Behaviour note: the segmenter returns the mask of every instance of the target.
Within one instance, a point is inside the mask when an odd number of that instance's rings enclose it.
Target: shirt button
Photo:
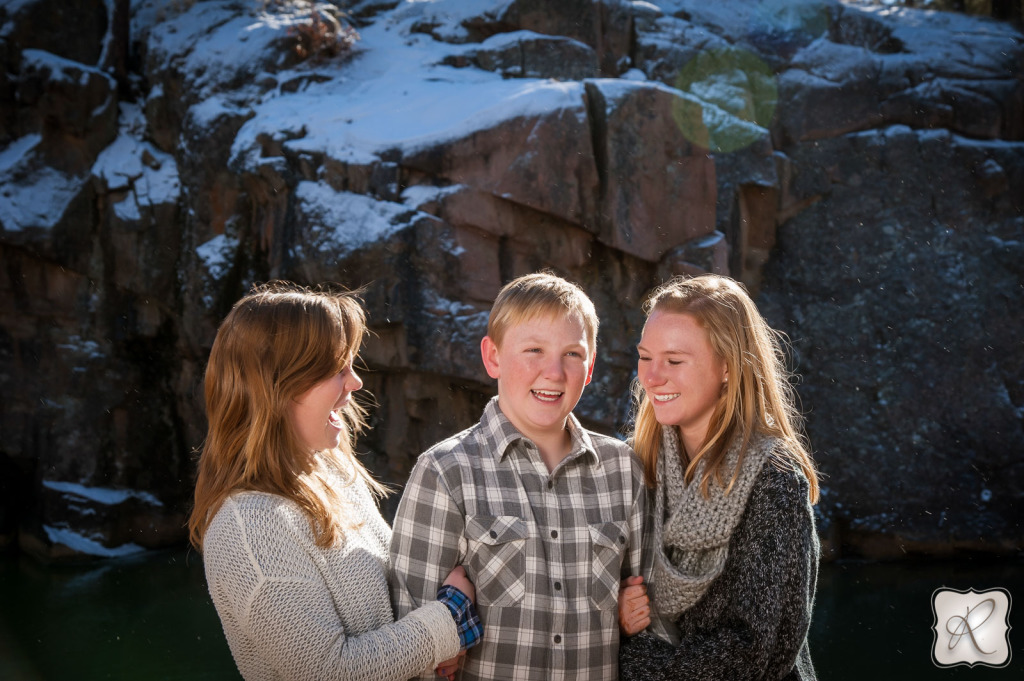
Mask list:
[[[561,586],[560,582],[556,581],[554,584],[554,587],[556,591],[560,591],[561,590]]]
[[[556,634],[554,637],[554,643],[559,644],[561,643],[561,636]]]
[[[554,485],[553,481],[549,480],[547,483],[547,485],[548,489],[552,489],[554,486]]]
[[[492,539],[496,539],[497,538],[497,534],[496,531],[492,530],[489,533],[489,534]]]
[[[558,535],[558,534],[557,530],[552,530],[550,534],[553,539],[557,539]]]
[[[624,545],[626,542],[626,540],[624,536],[620,535],[619,539],[619,543]]]

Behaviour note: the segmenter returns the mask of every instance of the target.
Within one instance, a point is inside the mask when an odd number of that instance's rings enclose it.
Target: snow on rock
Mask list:
[[[238,239],[225,234],[219,234],[197,247],[196,252],[202,263],[212,279],[219,280],[228,272],[239,244]]]
[[[44,525],[43,528],[50,542],[54,544],[60,544],[78,553],[105,558],[120,557],[136,554],[146,550],[142,547],[133,543],[122,544],[116,547],[107,547],[95,539],[74,531],[66,527]]]
[[[318,252],[341,256],[358,249],[370,243],[384,239],[408,224],[408,219],[412,213],[405,205],[381,201],[363,195],[346,192],[337,192],[327,185],[304,180],[297,187],[295,193],[299,220],[308,225],[308,241]]]
[[[120,504],[130,499],[136,499],[144,502],[152,506],[159,506],[163,505],[155,496],[147,492],[131,490],[96,487],[90,487],[82,484],[61,481],[43,480],[42,483],[44,487],[61,493],[69,497],[85,499],[101,505],[115,505]]]
[[[3,154],[0,164],[0,207],[0,227],[7,232],[17,232],[31,228],[50,229],[60,221],[71,202],[83,188],[84,180],[64,173],[54,168],[34,162],[28,152],[38,141],[39,135],[29,135],[14,142]]]
[[[133,190],[136,205],[153,205],[175,203],[180,195],[180,182],[175,158],[142,139],[145,131],[145,120],[138,105],[121,103],[120,134],[114,142],[100,153],[92,169],[93,176],[103,181],[110,191]],[[137,206],[133,210],[126,206],[118,210],[120,214],[138,214]]]

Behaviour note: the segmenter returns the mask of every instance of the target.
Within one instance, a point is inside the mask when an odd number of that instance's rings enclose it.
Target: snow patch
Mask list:
[[[417,185],[406,187],[400,195],[404,205],[412,209],[417,209],[424,204],[443,199],[446,196],[457,193],[466,187],[460,184],[443,187],[438,187],[426,185]]]
[[[102,505],[118,505],[130,499],[137,499],[152,506],[162,507],[163,505],[155,496],[147,492],[132,490],[117,489],[96,487],[90,487],[77,483],[58,481],[42,480],[43,487],[72,496],[83,498]]]
[[[124,544],[114,548],[106,547],[94,539],[85,536],[66,527],[55,527],[44,524],[43,528],[48,538],[51,543],[64,545],[73,550],[83,554],[102,557],[121,557],[136,554],[146,550],[142,547],[133,543]]]
[[[226,234],[219,234],[196,248],[197,255],[203,263],[211,278],[219,281],[229,270],[239,243],[238,239],[231,237]]]
[[[125,219],[139,219],[137,205],[173,204],[179,199],[181,191],[179,175],[174,157],[142,139],[145,132],[145,119],[140,106],[123,102],[120,106],[119,137],[100,153],[91,170],[92,175],[102,180],[111,191],[132,190],[135,196],[134,216]],[[114,206],[118,216],[134,214],[129,207],[123,206],[118,210],[123,201]]]
[[[346,192],[337,192],[327,185],[310,181],[299,182],[295,192],[298,213],[306,218],[314,235],[319,237],[317,248],[320,252],[343,254],[388,237],[406,225],[410,210],[405,205],[382,201],[363,195]]]
[[[51,167],[41,167],[24,173],[18,172],[29,163],[24,162],[0,171],[0,195],[3,199],[0,203],[0,223],[5,231],[14,232],[30,228],[50,229],[60,221],[72,201],[84,185],[85,180],[65,174]]]
[[[73,335],[68,338],[67,343],[57,344],[57,349],[67,350],[90,359],[96,359],[103,358],[107,355],[100,351],[100,345],[94,340],[84,339],[77,335]]]

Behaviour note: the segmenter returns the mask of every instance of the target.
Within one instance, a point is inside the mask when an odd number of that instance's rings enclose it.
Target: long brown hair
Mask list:
[[[310,453],[299,440],[288,417],[288,406],[302,393],[355,361],[366,328],[365,315],[356,294],[324,288],[312,289],[277,280],[257,287],[235,304],[217,331],[206,370],[205,395],[208,431],[199,462],[194,506],[189,522],[190,542],[201,551],[205,530],[227,496],[238,489],[278,494],[294,502],[308,515],[317,544],[326,547],[336,542],[344,525],[342,504],[328,480],[339,473],[349,485],[361,477],[375,494],[385,491],[354,457],[354,438],[364,429],[365,413],[353,398],[339,413],[347,431],[337,449]]]
[[[818,479],[803,430],[803,419],[796,407],[796,395],[785,362],[786,339],[768,325],[741,284],[727,277],[709,274],[691,278],[677,277],[657,288],[646,301],[644,309],[648,317],[656,311],[690,315],[706,331],[715,355],[725,362],[729,377],[711,417],[707,435],[697,452],[690,453],[685,478],[686,484],[692,483],[698,462],[706,461],[700,485],[705,497],[712,478],[728,492],[738,476],[745,448],[754,432],[777,437],[786,443],[784,456],[805,474],[810,484],[809,494],[812,504],[818,500]],[[662,425],[658,423],[651,404],[642,385],[636,380],[633,387],[634,406],[633,446],[643,464],[646,483],[652,487],[656,484],[657,460],[661,445]],[[738,434],[742,439],[741,455],[734,471],[723,471],[728,446]],[[722,481],[725,475],[731,476],[727,487]]]

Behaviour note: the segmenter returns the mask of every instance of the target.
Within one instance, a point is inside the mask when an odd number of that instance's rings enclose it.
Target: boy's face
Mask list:
[[[580,399],[584,386],[590,382],[595,358],[588,346],[584,324],[579,318],[560,315],[542,315],[506,329],[500,348],[488,335],[481,343],[483,360],[489,376],[498,380],[499,404],[504,415],[527,437],[535,441],[542,441],[564,429],[567,417]]]

